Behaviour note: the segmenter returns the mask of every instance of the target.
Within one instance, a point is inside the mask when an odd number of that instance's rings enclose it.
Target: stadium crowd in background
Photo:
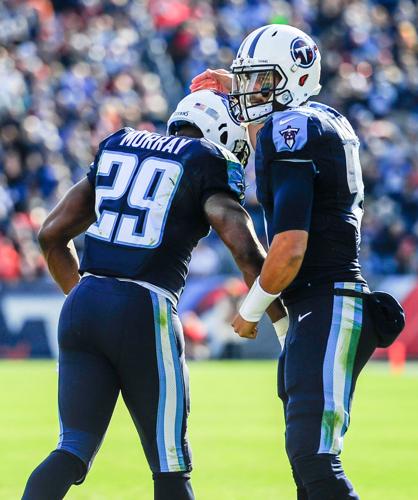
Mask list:
[[[288,23],[310,33],[323,53],[322,91],[319,98],[347,115],[360,137],[367,210],[363,221],[362,266],[367,277],[384,274],[418,272],[418,65],[417,4],[410,0],[298,0],[284,1],[228,0],[211,2],[179,0],[67,0],[6,0],[0,3],[0,170],[0,281],[14,282],[48,276],[36,242],[36,232],[46,214],[69,187],[83,176],[101,139],[124,125],[164,132],[166,119],[178,100],[187,92],[191,78],[208,67],[228,67],[243,37],[258,26],[270,23]],[[206,274],[234,272],[231,261],[215,238],[211,236],[197,249],[190,273]],[[256,203],[252,163],[247,168],[247,207],[253,216],[259,233],[263,232],[262,214]]]

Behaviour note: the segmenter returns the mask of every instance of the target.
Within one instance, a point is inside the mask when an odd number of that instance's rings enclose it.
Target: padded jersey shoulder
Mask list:
[[[199,154],[202,161],[199,166],[205,170],[208,175],[220,176],[223,172],[226,177],[229,190],[233,192],[237,197],[241,204],[244,202],[245,194],[245,180],[244,169],[235,155],[224,147],[206,139],[200,139],[199,142],[200,143]]]
[[[124,127],[109,135],[102,140],[99,145],[98,149],[100,150],[104,148],[104,147],[108,147],[114,145],[119,145],[123,137],[128,134],[134,132],[140,132],[130,127]]]
[[[118,144],[122,140],[123,136],[131,132],[136,131],[132,128],[128,127],[125,127],[111,134],[106,137],[100,142],[96,152],[95,157],[93,161],[90,165],[87,174],[87,179],[94,188],[97,170],[100,157],[102,152],[104,148],[114,143]]]
[[[308,105],[279,112],[275,112],[262,129],[260,133],[259,138],[261,149],[267,153],[266,158],[271,160],[278,159],[311,159],[312,153],[312,147],[321,135],[323,130],[322,124],[316,113]]]
[[[238,159],[234,154],[224,147],[209,140],[204,138],[198,139],[199,145],[200,143],[201,150],[203,154],[209,154],[220,159],[228,161],[239,164],[240,168],[243,168]]]

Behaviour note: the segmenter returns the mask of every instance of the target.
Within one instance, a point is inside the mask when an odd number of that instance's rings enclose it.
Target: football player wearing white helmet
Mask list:
[[[317,47],[313,40],[303,32],[290,26],[282,25],[268,25],[260,28],[251,33],[242,43],[236,57],[231,66],[232,76],[231,110],[238,121],[251,122],[263,122],[270,116],[273,111],[281,111],[287,108],[295,108],[306,102],[311,96],[319,93],[321,88],[320,82],[321,58]]]
[[[268,25],[251,32],[242,43],[229,72],[222,70],[207,70],[192,80],[191,91],[210,88],[230,93],[231,111],[238,121],[249,123],[250,136],[256,151],[257,196],[264,209],[270,247],[261,273],[243,303],[233,323],[235,331],[242,337],[254,336],[254,329],[268,303],[280,294],[288,310],[290,326],[279,360],[278,390],[284,405],[286,424],[286,449],[293,471],[299,500],[335,500],[359,498],[343,471],[339,457],[349,422],[351,402],[357,377],[377,345],[383,345],[371,316],[368,285],[361,275],[358,259],[364,192],[359,154],[359,140],[347,119],[334,109],[308,99],[320,91],[320,53],[314,41],[299,29],[284,25]],[[279,336],[283,337],[287,325],[283,319],[277,326]]]
[[[167,131],[168,135],[174,135],[185,125],[191,125],[199,129],[202,137],[224,147],[235,155],[243,166],[246,167],[250,153],[250,149],[247,140],[247,133],[245,127],[241,125],[239,121],[234,118],[229,109],[228,95],[207,90],[203,90],[189,94],[179,102],[176,109],[170,117],[167,123]]]

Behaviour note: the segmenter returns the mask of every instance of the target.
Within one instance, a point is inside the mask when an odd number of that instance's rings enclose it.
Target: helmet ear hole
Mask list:
[[[226,145],[228,140],[228,133],[229,132],[225,131],[221,134],[220,138],[220,142],[224,145]]]

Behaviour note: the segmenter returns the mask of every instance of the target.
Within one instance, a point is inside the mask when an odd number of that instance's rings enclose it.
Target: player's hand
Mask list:
[[[251,322],[244,320],[238,313],[234,319],[232,323],[234,330],[240,337],[244,338],[255,339],[258,333],[257,328],[257,323]]]
[[[210,70],[212,69],[208,69],[193,78],[190,87],[190,91],[193,92],[200,90],[213,90],[224,93],[229,93],[232,89],[232,74],[226,70],[222,69]]]

